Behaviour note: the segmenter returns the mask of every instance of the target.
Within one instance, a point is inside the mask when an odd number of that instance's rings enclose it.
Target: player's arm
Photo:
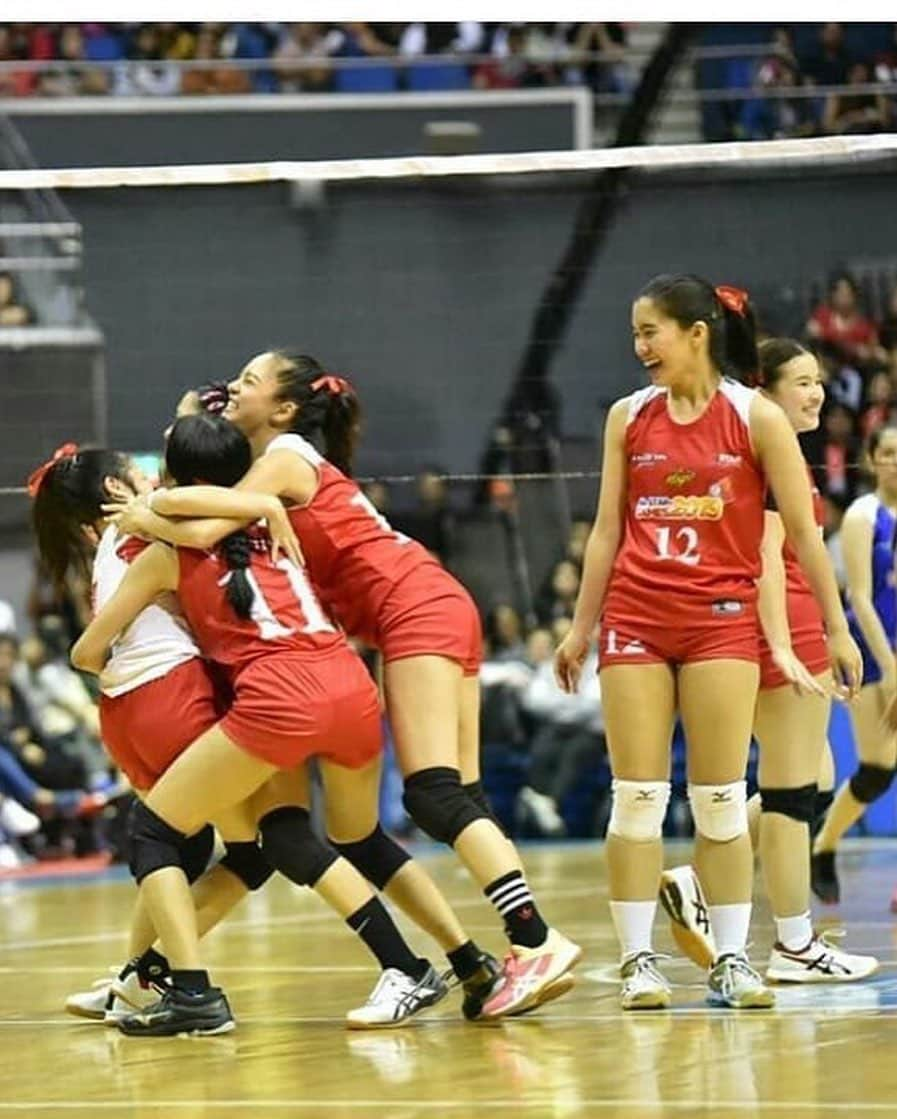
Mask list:
[[[101,672],[108,658],[109,650],[119,634],[124,630],[163,592],[177,590],[179,573],[177,553],[172,549],[157,543],[143,551],[130,566],[121,583],[109,600],[96,615],[71,650],[70,659],[75,668],[96,674]]]
[[[582,667],[598,623],[613,565],[622,538],[626,493],[626,469],[625,436],[630,398],[623,398],[611,408],[605,427],[601,482],[596,517],[586,546],[582,579],[570,631],[558,649],[555,660],[555,671],[559,684],[566,691],[575,693]]]
[[[767,509],[764,519],[764,532],[761,544],[762,573],[758,585],[758,610],[762,631],[770,650],[773,661],[799,694],[809,691],[825,696],[825,691],[795,655],[793,649],[787,611],[787,591],[783,549],[786,537],[783,522],[777,511]]]
[[[858,688],[861,675],[861,661],[859,652],[850,636],[831,563],[813,514],[812,496],[805,463],[794,432],[780,408],[757,394],[751,404],[750,431],[756,452],[768,480],[788,538],[823,613],[836,677],[840,677],[853,693]]]
[[[857,622],[870,651],[881,669],[885,681],[893,686],[895,673],[894,654],[883,626],[873,603],[872,572],[873,526],[863,512],[854,506],[844,517],[841,528],[841,540],[848,591]]]

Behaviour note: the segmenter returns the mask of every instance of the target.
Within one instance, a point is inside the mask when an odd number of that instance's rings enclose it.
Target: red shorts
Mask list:
[[[806,594],[789,594],[787,601],[787,612],[793,652],[814,677],[829,669],[830,662],[823,618],[814,597]],[[785,686],[788,682],[773,661],[770,650],[761,632],[760,636],[761,664],[760,688],[769,689]]]
[[[180,754],[198,738],[218,722],[226,707],[226,699],[216,687],[208,667],[203,660],[193,657],[164,676],[117,697],[101,696],[99,707],[102,740],[108,751],[136,789],[148,790]]]
[[[759,626],[756,602],[727,599],[711,603],[682,603],[671,596],[656,602],[643,595],[637,602],[637,616],[633,610],[633,603],[616,603],[609,597],[602,616],[598,651],[600,668],[621,664],[651,664],[655,663],[682,664],[721,659],[759,661]]]
[[[405,576],[389,595],[379,611],[372,643],[381,651],[385,663],[413,656],[432,655],[444,657],[459,662],[465,675],[477,675],[482,658],[482,633],[479,612],[469,593],[458,581],[440,566],[434,563],[422,565]]]
[[[381,715],[377,690],[362,661],[346,647],[314,659],[302,654],[275,654],[259,658],[241,671],[234,681],[234,701],[221,723],[223,732],[246,751],[282,769],[292,768],[312,756],[322,756],[348,768],[359,768],[374,759],[381,751]]]

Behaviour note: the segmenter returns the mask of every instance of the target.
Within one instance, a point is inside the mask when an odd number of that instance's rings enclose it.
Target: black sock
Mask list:
[[[359,936],[378,961],[383,969],[396,968],[418,981],[423,978],[430,966],[428,961],[414,956],[380,900],[374,897],[346,919],[347,925]]]
[[[204,970],[171,970],[171,977],[172,985],[179,991],[191,995],[201,995],[206,993],[210,987],[208,972]]]
[[[153,982],[162,982],[170,976],[171,970],[167,958],[152,948],[150,948],[140,956],[136,958],[133,962],[140,980],[144,985]]]
[[[546,940],[548,928],[538,911],[531,893],[521,872],[516,870],[504,875],[485,888],[484,894],[497,910],[504,920],[506,933],[513,944],[534,948],[540,946]]]
[[[456,977],[462,982],[469,978],[477,972],[481,965],[483,953],[473,941],[469,940],[457,948],[446,953],[447,958]]]

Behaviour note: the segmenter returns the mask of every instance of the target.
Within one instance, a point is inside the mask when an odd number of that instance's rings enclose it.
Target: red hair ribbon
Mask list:
[[[26,483],[29,496],[35,498],[48,472],[61,460],[76,455],[79,450],[77,444],[69,442],[62,445],[54,452],[50,459],[33,471]]]
[[[349,381],[339,376],[331,374],[327,374],[320,377],[312,383],[310,387],[313,392],[323,388],[330,394],[336,396],[352,392],[352,387]]]
[[[732,286],[720,285],[715,288],[715,293],[721,304],[726,308],[742,318],[744,318],[749,297],[746,291]]]

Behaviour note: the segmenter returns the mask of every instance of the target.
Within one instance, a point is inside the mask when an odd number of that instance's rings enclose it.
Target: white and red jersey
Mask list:
[[[325,459],[307,440],[296,434],[285,434],[275,438],[267,447],[266,453],[284,449],[294,451],[314,467],[318,476],[318,488],[308,504],[289,507],[288,513],[301,545],[310,576],[326,607],[349,633],[373,645],[381,607],[398,582],[412,570],[425,565],[444,570],[419,543],[393,529],[354,482]]]
[[[795,552],[786,537],[782,551],[787,595],[812,595],[813,593]],[[807,470],[812,496],[814,518],[821,535],[824,527],[824,508],[821,496],[809,466]],[[767,497],[766,508],[771,511],[778,511],[771,490]]]
[[[704,413],[690,424],[677,424],[668,413],[667,390],[653,385],[631,396],[625,442],[627,462],[625,519],[622,542],[613,565],[608,595],[623,596],[637,612],[639,600],[646,595],[683,598],[695,603],[756,600],[760,563],[766,485],[764,476],[751,446],[748,414],[756,391],[724,378]]]
[[[186,623],[175,594],[165,594],[140,613],[112,646],[109,658],[99,680],[101,692],[110,697],[120,696],[164,676],[188,660],[202,655]],[[103,532],[96,552],[92,575],[92,594],[94,611],[99,612],[117,590],[131,563],[148,545],[135,537],[120,536],[113,524]]]
[[[278,653],[301,654],[312,658],[329,654],[345,645],[345,638],[324,612],[303,570],[287,559],[272,562],[269,552],[253,549],[246,575],[253,592],[252,614],[248,619],[239,617],[227,599],[226,592],[231,573],[224,558],[219,553],[178,548],[179,578],[178,595],[183,612],[206,657],[222,666],[232,677],[258,658]]]

